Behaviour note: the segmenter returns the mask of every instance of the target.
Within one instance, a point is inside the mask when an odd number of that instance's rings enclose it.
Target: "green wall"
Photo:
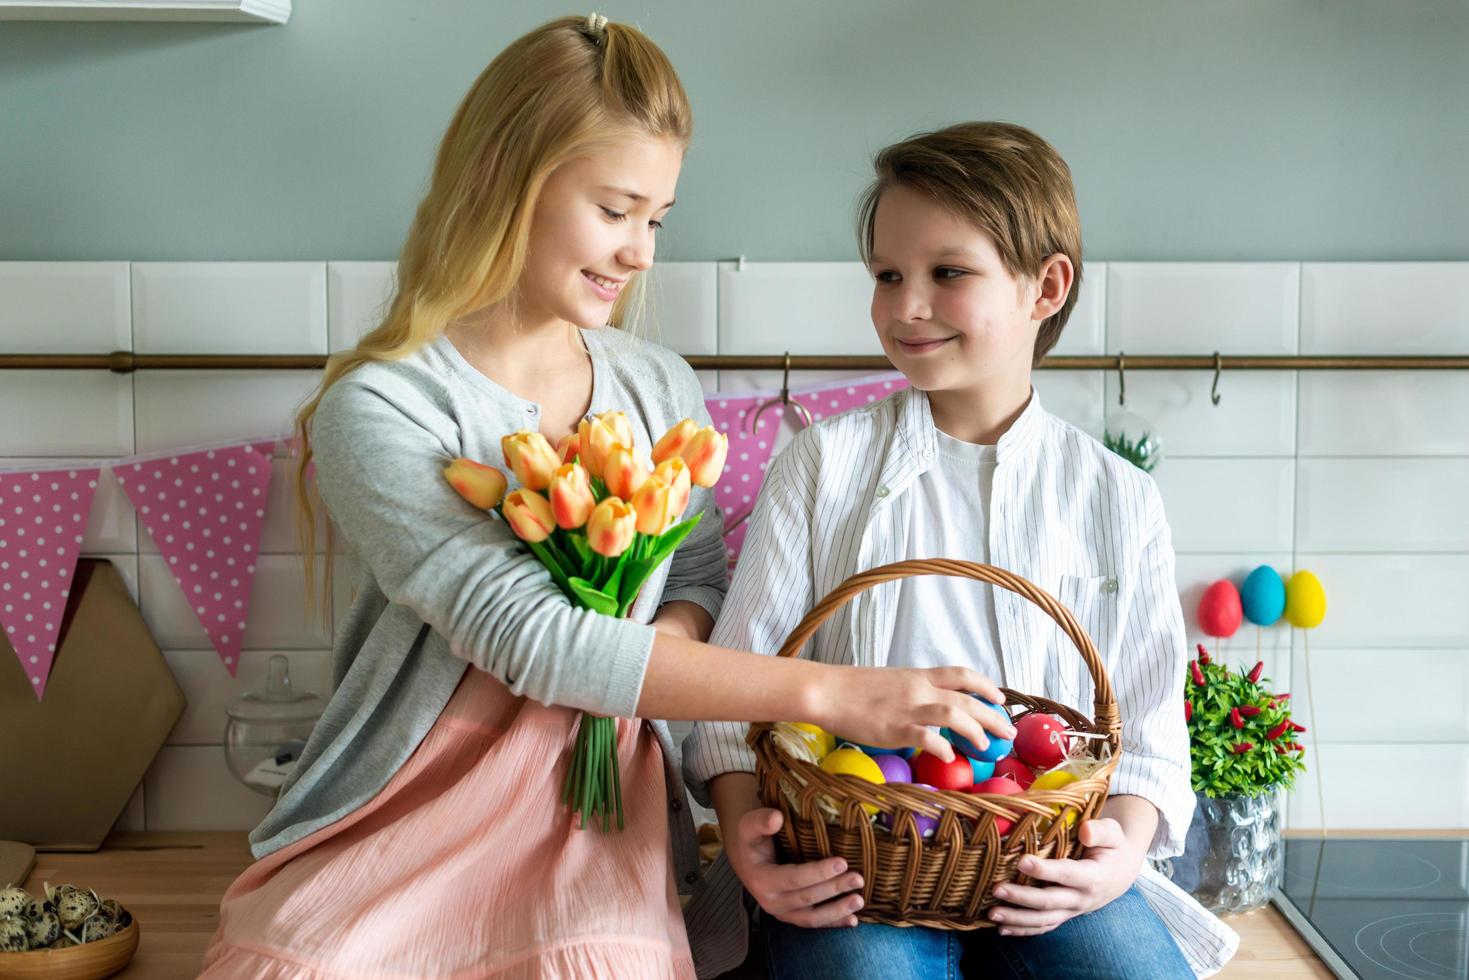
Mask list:
[[[891,0],[694,2],[690,0],[606,0],[602,13],[639,24],[663,45],[682,74],[695,108],[696,132],[660,257],[702,261],[743,253],[757,261],[854,258],[851,211],[872,150],[913,131],[967,118],[1002,118],[1032,126],[1058,146],[1076,173],[1088,254],[1097,259],[1464,259],[1469,255],[1469,8],[1465,0]],[[567,9],[544,0],[299,0],[286,27],[186,24],[0,22],[0,260],[369,259],[395,256],[443,127],[467,84],[510,38]]]

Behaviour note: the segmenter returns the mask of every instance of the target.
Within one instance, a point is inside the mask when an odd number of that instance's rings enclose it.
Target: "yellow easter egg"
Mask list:
[[[835,749],[836,745],[835,737],[818,726],[810,723],[790,723],[791,727],[801,731],[819,760],[823,759]]]
[[[1326,611],[1326,597],[1319,579],[1310,571],[1297,571],[1285,584],[1286,602],[1283,616],[1294,626],[1303,629],[1313,629],[1323,621]]]
[[[1053,790],[1077,781],[1078,777],[1073,773],[1058,769],[1044,773],[1036,778],[1032,783],[1028,790]],[[1078,815],[1074,809],[1069,809],[1066,813],[1067,826],[1074,826]],[[1053,808],[1053,812],[1060,814],[1061,807]]]
[[[879,785],[886,782],[882,770],[872,758],[855,748],[841,748],[835,750],[822,759],[820,766],[823,770],[834,775],[850,775]],[[877,813],[878,808],[870,804],[864,804],[864,809],[870,814]]]

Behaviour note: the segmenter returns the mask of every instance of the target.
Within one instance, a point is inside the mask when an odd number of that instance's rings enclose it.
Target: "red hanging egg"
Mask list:
[[[1232,636],[1240,626],[1243,618],[1243,610],[1240,594],[1233,582],[1222,578],[1208,587],[1201,598],[1198,609],[1198,619],[1205,633],[1213,637],[1226,638]]]
[[[927,752],[921,753],[912,760],[912,774],[913,782],[927,784],[939,790],[968,791],[973,784],[974,771],[969,759],[962,753],[956,751],[953,762],[944,762],[937,756]]]
[[[1047,770],[1059,765],[1066,757],[1069,751],[1069,737],[1064,733],[1065,725],[1058,717],[1048,714],[1033,712],[1023,715],[1014,722],[1017,732],[1013,749],[1023,762],[1036,769]]]
[[[1035,773],[1029,766],[1014,755],[996,761],[993,776],[1012,779],[1023,789],[1029,788],[1036,777]]]

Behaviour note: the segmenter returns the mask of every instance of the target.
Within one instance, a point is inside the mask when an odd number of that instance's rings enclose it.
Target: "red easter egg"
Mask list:
[[[1016,756],[1012,755],[998,761],[995,765],[994,776],[1013,780],[1023,789],[1028,788],[1036,777],[1035,772]]]
[[[1222,579],[1210,585],[1205,591],[1198,606],[1198,619],[1205,633],[1213,637],[1226,638],[1232,636],[1240,626],[1243,618],[1243,611],[1240,594],[1234,583],[1226,579]]]
[[[1016,782],[1009,778],[996,776],[985,780],[973,786],[968,792],[973,793],[984,793],[1008,795],[1020,795],[1024,793],[1024,789]],[[1002,836],[1008,833],[1014,824],[1014,820],[996,815],[995,823],[998,834]]]
[[[1014,751],[1024,762],[1033,767],[1044,770],[1057,766],[1065,759],[1069,751],[1069,737],[1064,733],[1065,725],[1057,716],[1031,711],[1014,721],[1017,732],[1014,744]]]
[[[968,758],[956,750],[953,762],[944,762],[937,756],[927,752],[916,755],[912,761],[913,782],[927,784],[939,790],[966,791],[973,785],[973,768]]]

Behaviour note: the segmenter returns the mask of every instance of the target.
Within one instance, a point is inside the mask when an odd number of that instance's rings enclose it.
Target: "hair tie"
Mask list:
[[[604,35],[608,19],[604,16],[594,12],[588,16],[585,26],[584,31],[588,36],[594,40],[600,40]]]

